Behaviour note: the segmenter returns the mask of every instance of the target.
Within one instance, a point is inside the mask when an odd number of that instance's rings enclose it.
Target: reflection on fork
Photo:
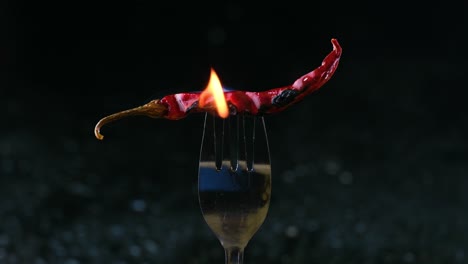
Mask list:
[[[198,195],[203,216],[208,225],[215,234],[225,249],[226,255],[226,263],[243,263],[243,250],[265,220],[269,206],[271,194],[271,170],[268,143],[263,117],[245,116],[232,116],[224,120],[208,114],[205,117],[205,123],[200,156]]]

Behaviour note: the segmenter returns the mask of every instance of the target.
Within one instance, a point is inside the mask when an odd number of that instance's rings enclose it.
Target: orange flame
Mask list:
[[[229,116],[229,112],[227,104],[221,83],[216,73],[212,67],[209,81],[207,86],[200,95],[199,102],[199,106],[201,107],[205,106],[214,101],[215,107],[219,116],[223,118],[227,118]]]

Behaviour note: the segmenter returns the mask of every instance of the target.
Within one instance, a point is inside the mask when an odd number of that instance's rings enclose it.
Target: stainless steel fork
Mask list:
[[[242,115],[230,116],[226,120],[206,113],[200,156],[198,190],[199,201],[204,219],[221,243],[225,250],[225,264],[243,264],[243,255],[245,247],[263,223],[266,217],[270,203],[271,191],[271,171],[268,141],[263,117],[246,116]]]

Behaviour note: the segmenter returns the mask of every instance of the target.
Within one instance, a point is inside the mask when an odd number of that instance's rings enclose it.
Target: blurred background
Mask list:
[[[464,2],[446,1],[440,3],[380,2],[353,2],[319,1],[304,3],[293,1],[254,5],[228,1],[188,3],[143,1],[102,3],[91,1],[2,1],[0,12],[0,105],[2,120],[0,128],[0,263],[62,264],[205,263],[224,263],[224,251],[203,220],[196,196],[198,161],[203,115],[194,115],[179,121],[157,120],[141,117],[123,120],[104,128],[105,141],[94,139],[93,127],[101,117],[172,93],[202,90],[208,81],[210,66],[216,70],[224,86],[234,89],[258,91],[286,85],[318,66],[332,48],[330,38],[337,38],[343,49],[341,62],[333,78],[320,90],[284,112],[266,117],[273,169],[273,194],[268,218],[245,250],[245,263],[468,263],[468,145],[466,61],[468,14]]]

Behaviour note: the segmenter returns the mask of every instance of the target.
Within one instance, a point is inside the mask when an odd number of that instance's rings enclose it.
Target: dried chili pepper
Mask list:
[[[322,63],[319,67],[297,79],[293,84],[282,87],[259,92],[234,91],[224,92],[225,97],[229,107],[230,115],[241,113],[255,115],[262,115],[275,113],[279,112],[300,101],[309,94],[315,91],[325,84],[332,76],[338,65],[342,51],[341,47],[336,39],[332,39],[333,50],[325,57]],[[200,104],[200,92],[193,92],[189,93],[182,93],[167,95],[160,99],[155,99],[144,105],[138,107],[113,114],[103,118],[96,124],[95,131],[95,136],[99,139],[104,139],[100,132],[100,128],[107,123],[129,116],[144,115],[153,118],[164,118],[172,120],[177,120],[185,117],[191,113],[209,112],[215,114],[216,110],[214,104],[213,98],[208,98],[204,100],[203,104]]]

